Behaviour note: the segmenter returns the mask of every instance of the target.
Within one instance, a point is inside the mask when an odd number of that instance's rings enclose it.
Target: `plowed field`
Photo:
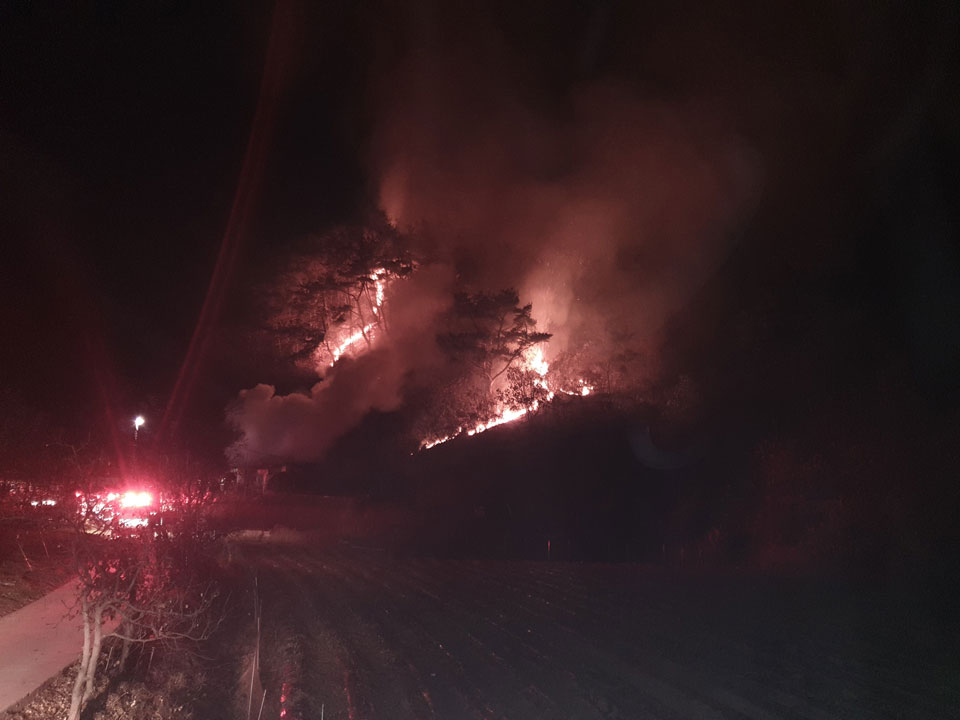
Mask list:
[[[776,718],[953,717],[960,706],[960,667],[940,624],[906,611],[902,615],[869,595],[834,586],[737,576],[677,574],[643,566],[446,560],[391,556],[384,552],[344,547],[316,552],[296,546],[250,546],[242,548],[243,560],[257,577],[262,610],[262,676],[267,695],[263,717],[368,719],[439,718]]]

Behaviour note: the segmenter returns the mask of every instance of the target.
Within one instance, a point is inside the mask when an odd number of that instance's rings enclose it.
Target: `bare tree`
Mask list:
[[[104,639],[115,636],[123,642],[120,663],[122,668],[132,645],[152,643],[171,644],[194,643],[207,639],[219,624],[219,618],[212,612],[217,593],[212,583],[203,583],[196,572],[186,571],[178,555],[149,538],[114,538],[90,537],[78,554],[79,598],[78,607],[83,623],[83,642],[79,666],[72,690],[68,720],[78,720],[82,708],[93,695],[98,665]],[[116,628],[103,632],[107,623]]]
[[[149,510],[142,522],[131,525],[107,494],[84,496],[77,516],[74,551],[78,581],[77,611],[83,622],[83,640],[79,666],[72,690],[68,720],[78,720],[82,710],[95,691],[98,666],[104,640],[112,636],[121,640],[120,668],[125,666],[131,647],[154,643],[180,646],[205,640],[218,627],[221,617],[215,610],[217,591],[211,580],[209,542],[202,529],[202,507],[210,494],[201,484],[180,482]]]

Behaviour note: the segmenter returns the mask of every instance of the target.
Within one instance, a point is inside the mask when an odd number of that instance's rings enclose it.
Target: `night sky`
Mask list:
[[[402,206],[460,238],[467,230],[437,212],[447,186],[491,200],[523,159],[524,183],[574,176],[579,199],[595,178],[621,189],[623,177],[553,150],[571,137],[602,149],[606,138],[661,137],[683,150],[651,160],[644,187],[681,187],[696,168],[714,166],[728,137],[747,176],[742,194],[725,195],[744,175],[724,175],[718,186],[723,241],[709,245],[709,269],[688,276],[657,319],[658,354],[667,377],[697,376],[705,400],[701,420],[708,433],[779,424],[789,428],[840,418],[873,433],[876,397],[891,399],[886,417],[936,428],[955,427],[960,351],[960,249],[958,245],[958,11],[947,3],[905,7],[892,3],[744,3],[506,2],[479,7],[457,3],[149,3],[86,3],[64,9],[30,2],[0,10],[0,127],[2,376],[7,394],[73,428],[166,409],[184,367],[189,381],[178,414],[220,427],[226,403],[255,382],[278,382],[284,373],[238,332],[257,300],[250,296],[298,238],[390,203],[389,174],[398,166],[418,185]],[[701,217],[695,199],[665,200],[653,227],[664,229]],[[638,277],[679,272],[660,251],[633,259]],[[224,243],[227,252],[195,353],[185,362]],[[518,243],[505,228],[522,215],[486,224],[493,254]],[[497,146],[510,160],[471,172]],[[478,274],[499,272],[494,264],[477,259]]]

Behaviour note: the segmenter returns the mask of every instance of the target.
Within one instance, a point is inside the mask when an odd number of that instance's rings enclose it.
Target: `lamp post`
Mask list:
[[[134,419],[133,423],[135,430],[135,443],[138,439],[138,436],[140,427],[145,424],[145,419],[139,415]]]

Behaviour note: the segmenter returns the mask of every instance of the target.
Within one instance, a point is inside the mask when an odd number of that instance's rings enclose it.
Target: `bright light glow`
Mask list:
[[[472,436],[483,432],[494,427],[514,421],[527,414],[528,410],[537,410],[538,403],[535,400],[529,408],[509,409],[505,409],[497,415],[483,423],[479,424],[473,429],[467,431],[467,436]]]
[[[543,356],[543,351],[541,347],[537,346],[532,353],[528,351],[526,358],[529,369],[534,371],[541,376],[541,378],[545,376],[549,369],[549,365],[545,360]]]
[[[333,360],[330,364],[331,367],[338,361],[343,354],[345,350],[365,336],[374,327],[374,323],[369,323],[361,330],[359,330],[350,336],[336,348],[333,351]]]
[[[118,519],[118,524],[123,527],[131,528],[144,527],[149,523],[147,518],[132,517],[128,518],[122,517]]]
[[[122,496],[120,502],[120,506],[125,508],[128,507],[146,507],[151,505],[153,501],[152,495],[148,492],[140,491],[141,492],[129,491]]]
[[[135,429],[139,430],[139,428],[145,424],[145,419],[141,416],[138,415],[133,422]]]
[[[452,439],[457,436],[462,432],[462,428],[458,428],[456,432],[452,434],[430,440],[424,440],[421,444],[421,449],[429,449],[437,445],[442,444]]]
[[[384,298],[384,284],[381,279],[381,276],[385,274],[386,270],[382,268],[378,268],[371,274],[370,278],[375,281],[376,289],[376,300],[373,309],[374,314],[379,314],[379,311],[382,306]]]
[[[57,501],[53,499],[45,499],[41,501],[41,504],[45,506],[55,506],[57,503]]]

